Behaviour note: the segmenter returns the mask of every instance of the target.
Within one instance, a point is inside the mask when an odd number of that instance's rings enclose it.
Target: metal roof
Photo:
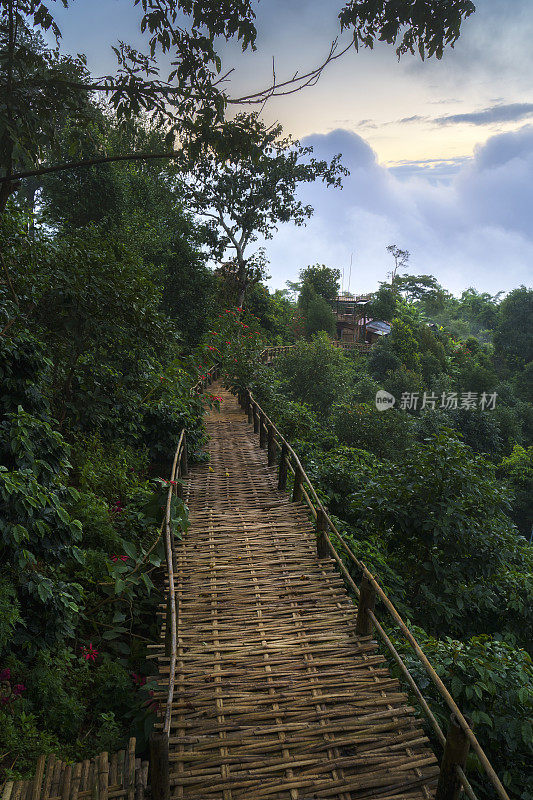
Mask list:
[[[389,323],[382,321],[373,321],[366,324],[367,331],[370,331],[380,335],[384,335],[389,334],[391,330],[391,326]]]

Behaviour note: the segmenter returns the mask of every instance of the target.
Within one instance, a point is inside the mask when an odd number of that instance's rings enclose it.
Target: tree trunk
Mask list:
[[[245,293],[248,285],[247,274],[247,264],[241,249],[237,247],[236,251],[238,268],[236,281],[237,285],[237,303],[238,307],[242,307],[244,302]]]
[[[8,201],[11,194],[17,190],[18,186],[18,182],[12,182],[6,181],[0,185],[0,216],[4,213]]]

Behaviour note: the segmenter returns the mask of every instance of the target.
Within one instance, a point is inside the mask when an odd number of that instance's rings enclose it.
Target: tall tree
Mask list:
[[[522,286],[508,294],[500,304],[500,313],[494,336],[495,353],[510,369],[523,369],[528,362],[533,362],[533,289]]]
[[[220,259],[227,250],[233,255],[232,273],[238,305],[242,305],[247,287],[263,275],[260,250],[248,255],[249,247],[260,237],[271,238],[279,223],[292,221],[295,225],[303,225],[313,212],[312,206],[303,204],[296,195],[299,184],[321,179],[328,186],[341,187],[341,177],[348,172],[340,163],[340,154],[329,163],[313,159],[311,147],[305,147],[290,137],[282,137],[282,128],[279,124],[268,127],[256,114],[239,114],[234,120],[225,122],[206,139],[198,143],[192,155],[182,161],[185,176],[182,192],[190,208],[207,220],[210,244],[214,255]]]
[[[330,268],[322,264],[315,264],[300,271],[299,276],[301,289],[305,286],[309,286],[313,288],[317,294],[326,300],[332,300],[337,297],[339,290],[340,270]]]
[[[387,273],[391,279],[390,285],[393,291],[396,290],[397,274],[399,269],[403,269],[408,266],[410,255],[409,251],[401,249],[394,244],[387,246],[386,250],[390,253],[394,260],[394,266],[391,271],[392,272]]]

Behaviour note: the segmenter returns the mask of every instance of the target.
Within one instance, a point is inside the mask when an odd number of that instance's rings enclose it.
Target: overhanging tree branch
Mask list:
[[[262,104],[272,97],[284,96],[289,95],[316,84],[325,68],[331,63],[340,58],[353,47],[355,47],[355,41],[352,39],[348,45],[337,53],[338,41],[336,38],[332,43],[328,54],[323,62],[308,72],[300,76],[296,73],[290,78],[280,83],[276,83],[276,77],[274,65],[273,66],[273,80],[271,86],[254,93],[236,98],[227,98],[228,105]]]
[[[170,152],[159,153],[143,152],[126,154],[118,156],[108,156],[82,160],[48,167],[44,167],[37,169],[5,176],[0,176],[0,184],[8,182],[18,181],[23,179],[62,171],[66,171],[84,167],[88,167],[105,163],[146,160],[163,159],[175,159],[179,158],[183,155],[181,151],[168,151]]]

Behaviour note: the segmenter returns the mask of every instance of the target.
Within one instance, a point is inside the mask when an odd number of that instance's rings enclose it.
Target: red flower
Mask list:
[[[127,555],[113,555],[111,558],[112,561],[116,563],[116,562],[120,561],[125,562],[129,559]]]
[[[146,684],[146,677],[140,675],[140,674],[134,672],[132,673],[131,673],[133,680],[134,685],[140,688],[141,687]]]
[[[23,684],[16,684],[15,686],[14,684],[12,691],[14,696],[20,696],[26,689],[25,685]]]
[[[89,661],[95,662],[99,652],[93,646],[91,641],[88,646],[81,646],[81,657],[88,662]]]
[[[159,710],[160,705],[158,701],[159,700],[153,699],[154,695],[154,691],[150,689],[149,694],[149,695],[151,699],[147,701],[146,706],[151,710],[157,713]]]
[[[11,672],[9,668],[6,668],[0,672],[0,682],[6,682],[10,680],[11,678]]]

